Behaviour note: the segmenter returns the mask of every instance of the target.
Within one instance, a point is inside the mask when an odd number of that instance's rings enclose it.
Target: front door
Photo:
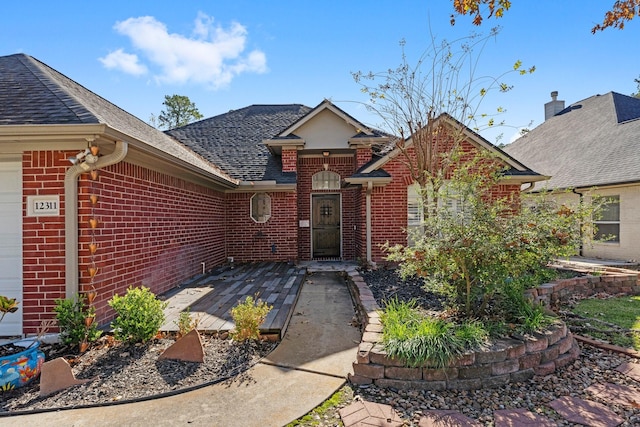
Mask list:
[[[312,258],[318,258],[329,257],[338,258],[341,254],[341,249],[340,244],[341,240],[340,223],[341,218],[340,199],[340,194],[317,194],[312,196],[312,241],[313,249]]]

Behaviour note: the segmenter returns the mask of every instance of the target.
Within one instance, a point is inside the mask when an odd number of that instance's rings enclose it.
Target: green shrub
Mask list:
[[[440,368],[447,366],[451,361],[468,350],[476,349],[487,341],[488,334],[480,322],[468,321],[458,325],[452,321],[429,316],[419,310],[415,301],[401,302],[396,299],[389,300],[380,316],[383,326],[383,342],[385,349],[389,356],[403,360],[410,366],[430,366]]]
[[[529,282],[528,278],[521,278],[518,280],[507,280],[505,284],[499,291],[503,297],[500,302],[504,315],[508,321],[514,323],[520,332],[532,332],[541,330],[552,322],[552,317],[546,314],[544,308],[541,304],[535,304],[524,296],[524,290]],[[532,277],[541,277],[539,274]]]
[[[447,305],[469,319],[490,319],[495,314],[496,298],[500,297],[501,289],[510,278],[526,277],[526,288],[537,286],[549,279],[547,266],[551,260],[574,255],[582,241],[593,236],[593,217],[597,217],[600,206],[598,201],[567,206],[545,199],[546,195],[532,196],[523,203],[513,199],[500,197],[494,190],[504,181],[502,163],[491,157],[479,155],[458,165],[450,174],[419,190],[419,205],[422,209],[421,225],[410,231],[412,246],[386,244],[382,247],[388,252],[387,260],[399,263],[402,277],[415,276],[423,278],[428,289],[448,297]]]
[[[192,319],[191,315],[190,308],[187,308],[179,314],[178,320],[174,322],[178,328],[178,335],[181,337],[186,335],[193,330],[197,328],[198,323],[198,319]]]
[[[236,306],[231,309],[231,315],[235,325],[235,329],[231,333],[231,337],[236,340],[243,341],[249,339],[259,339],[259,328],[272,308],[265,302],[259,299],[254,301],[254,297],[247,296],[244,302],[239,302]]]
[[[79,294],[73,299],[56,299],[55,302],[54,310],[60,331],[60,338],[64,344],[78,346],[82,343],[95,342],[101,335],[102,331],[99,330],[95,321],[95,307],[86,305],[86,298]]]
[[[129,287],[124,296],[114,295],[108,303],[116,312],[117,316],[110,326],[114,329],[114,334],[116,339],[129,342],[144,342],[154,337],[165,320],[164,311],[168,303],[158,300],[155,295],[147,288],[143,286],[137,288]]]

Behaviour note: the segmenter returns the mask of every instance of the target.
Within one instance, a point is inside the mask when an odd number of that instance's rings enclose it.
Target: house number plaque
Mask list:
[[[60,213],[60,201],[58,195],[48,195],[44,196],[27,196],[27,216],[58,216]]]

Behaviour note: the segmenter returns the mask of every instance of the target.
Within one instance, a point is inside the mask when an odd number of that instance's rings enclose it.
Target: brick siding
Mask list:
[[[91,281],[88,271],[91,261],[88,245],[93,237],[89,221],[92,216],[100,221],[93,235],[98,247],[94,260],[99,270],[93,281],[98,294],[95,301],[98,323],[103,324],[111,320],[114,314],[106,302],[115,294],[123,294],[129,286],[147,286],[156,294],[163,293],[202,271],[202,261],[208,269],[225,261],[224,207],[224,194],[159,172],[122,162],[101,170],[97,181],[92,181],[87,173],[80,176],[78,186],[79,262],[80,292],[89,291]],[[73,153],[51,152],[26,152],[23,157],[24,196],[40,194],[60,194],[62,208],[59,217],[25,217],[24,222],[24,333],[34,333],[43,320],[54,318],[53,308],[56,299],[65,297],[64,210],[64,175],[68,167],[67,157]],[[89,200],[89,194],[97,194],[100,198],[94,209]]]
[[[251,218],[250,211],[251,204],[250,200],[254,193],[231,193],[226,195],[225,209],[226,213],[226,244],[227,256],[234,257],[234,262],[257,261],[293,261],[297,259],[297,249],[298,243],[296,214],[297,210],[297,198],[295,192],[267,192],[271,198],[271,217],[265,223],[257,223]]]

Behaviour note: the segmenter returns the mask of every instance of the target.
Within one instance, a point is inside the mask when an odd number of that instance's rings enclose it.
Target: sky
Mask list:
[[[162,111],[165,95],[187,95],[205,118],[255,104],[302,104],[313,107],[327,99],[368,126],[383,128],[380,118],[366,109],[368,99],[352,76],[352,72],[381,72],[401,65],[403,40],[408,63],[413,66],[433,41],[455,40],[475,32],[486,36],[498,24],[501,31],[478,52],[474,78],[497,77],[514,88],[507,93],[490,92],[478,107],[478,114],[504,110],[495,120],[506,125],[480,129],[480,134],[493,143],[508,143],[521,128],[532,128],[544,122],[544,103],[551,100],[550,93],[556,90],[567,105],[595,95],[613,91],[628,95],[639,91],[634,79],[640,78],[640,17],[627,23],[623,30],[611,29],[592,35],[590,30],[613,4],[615,0],[514,0],[502,19],[488,19],[479,27],[472,25],[469,17],[457,16],[455,26],[451,27],[452,0],[322,1],[259,0],[120,1],[33,0],[4,2],[0,19],[0,56],[21,53],[31,55],[126,111],[147,122]],[[517,60],[527,69],[535,65],[535,73],[523,75],[510,71]]]

